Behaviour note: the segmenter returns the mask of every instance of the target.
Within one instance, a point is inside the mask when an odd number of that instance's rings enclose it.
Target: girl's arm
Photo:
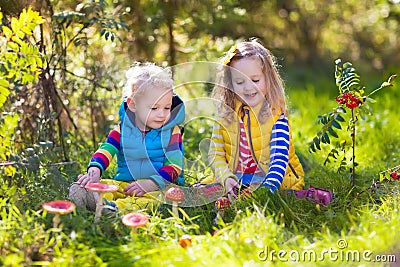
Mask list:
[[[165,154],[166,158],[164,162],[164,166],[159,170],[159,175],[166,181],[161,181],[158,178],[156,182],[161,186],[167,182],[175,182],[181,173],[183,168],[184,161],[182,141],[182,137],[180,129],[178,126],[175,126],[172,132],[170,141],[167,147]],[[156,177],[152,177],[152,179],[156,179]]]
[[[279,189],[282,183],[283,179],[285,175],[289,157],[289,144],[290,140],[288,118],[283,115],[281,115],[272,128],[271,138],[270,145],[270,164],[269,169],[263,184],[269,187],[272,192]]]
[[[211,140],[210,149],[208,154],[208,158],[215,175],[216,181],[221,183],[221,184],[225,185],[228,178],[231,178],[237,181],[237,177],[234,174],[229,168],[226,157],[226,152],[224,147],[224,143],[221,126],[217,124],[214,124],[213,129]]]

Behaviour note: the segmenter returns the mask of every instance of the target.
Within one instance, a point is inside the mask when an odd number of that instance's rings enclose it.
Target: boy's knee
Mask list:
[[[80,186],[79,184],[74,183],[70,186],[69,191],[69,196],[68,194],[69,199],[75,203],[79,208],[86,208],[94,211],[96,208],[96,201],[93,193]]]

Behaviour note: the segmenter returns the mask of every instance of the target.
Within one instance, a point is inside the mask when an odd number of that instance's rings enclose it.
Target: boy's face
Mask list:
[[[261,62],[261,60],[257,58],[246,57],[233,62],[231,65],[234,69],[231,69],[233,89],[241,101],[251,107],[257,106],[260,102],[265,100],[266,88],[265,74],[264,74]]]
[[[128,98],[128,105],[129,109],[135,113],[135,123],[138,128],[142,131],[147,131],[151,129],[156,129],[160,128],[169,120],[171,111],[173,93],[172,89],[156,88],[152,88],[144,91],[144,93],[140,95],[135,97],[134,99]]]

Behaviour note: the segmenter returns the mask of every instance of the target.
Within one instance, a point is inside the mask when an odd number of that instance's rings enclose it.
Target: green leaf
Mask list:
[[[336,120],[338,121],[345,122],[345,120],[340,114],[336,114],[335,117]]]
[[[323,136],[326,142],[324,143],[330,144],[330,140],[329,135],[325,132]]]
[[[2,87],[7,89],[9,85],[9,82],[7,80],[0,78],[0,92],[1,94],[3,91],[1,88]]]
[[[327,124],[329,120],[327,116],[323,116],[321,120],[321,121],[323,124]]]
[[[321,150],[320,143],[320,139],[317,137],[316,136],[313,140],[313,141],[315,145],[318,150]]]
[[[7,99],[7,97],[2,94],[0,94],[0,107],[2,107],[6,101]]]
[[[6,38],[11,38],[12,34],[13,34],[12,30],[8,27],[6,26],[2,26],[2,30]]]
[[[326,143],[326,139],[324,135],[322,135],[322,137],[320,139],[322,143]]]
[[[331,154],[332,157],[336,159],[337,159],[337,157],[339,153],[336,149],[332,149],[330,154]]]
[[[341,129],[341,125],[335,120],[332,120],[332,126],[338,129]]]
[[[20,28],[20,24],[17,18],[13,17],[12,16],[11,23],[11,28],[13,32],[17,32]]]
[[[17,44],[13,42],[9,42],[7,43],[8,47],[10,47],[13,51],[18,52],[19,52],[19,48],[18,44]]]
[[[9,96],[10,92],[7,88],[0,86],[0,95],[7,97]]]
[[[25,27],[21,27],[23,28],[21,29],[23,33],[27,34],[28,35],[32,35],[32,32],[30,28],[26,26],[23,26]]]
[[[23,46],[25,44],[18,36],[14,35],[11,39],[16,43],[21,46]]]
[[[311,142],[309,146],[309,151],[312,152],[316,152],[315,146],[314,142]]]
[[[40,68],[44,67],[43,66],[43,62],[42,58],[38,56],[39,57],[35,57],[36,65]]]
[[[17,38],[23,39],[25,37],[25,33],[21,30],[18,30],[16,33],[16,35],[19,37]]]
[[[334,131],[332,127],[328,127],[328,130],[331,135],[337,138],[338,138],[338,136],[336,132]]]

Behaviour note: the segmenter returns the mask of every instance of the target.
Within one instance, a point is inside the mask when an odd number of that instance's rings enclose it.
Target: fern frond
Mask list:
[[[360,77],[356,72],[355,68],[353,68],[351,63],[347,62],[343,64],[341,60],[339,59],[335,61],[335,73],[336,85],[338,86],[340,94],[343,94],[344,92],[353,91],[358,91],[362,89],[361,85],[360,84]]]

